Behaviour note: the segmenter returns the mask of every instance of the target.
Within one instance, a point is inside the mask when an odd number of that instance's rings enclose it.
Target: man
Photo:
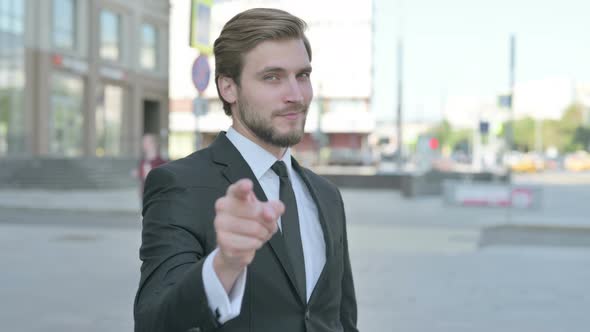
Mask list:
[[[154,134],[148,134],[143,134],[142,141],[142,157],[138,164],[136,169],[134,169],[132,173],[134,177],[138,178],[140,182],[140,191],[142,194],[144,190],[145,182],[147,176],[151,170],[162,165],[167,162],[167,161],[160,156],[159,149],[159,144],[157,136]]]
[[[159,331],[212,331],[301,332],[356,331],[356,301],[349,259],[344,209],[339,191],[335,186],[301,166],[293,159],[289,148],[302,139],[306,115],[313,93],[310,81],[311,67],[311,50],[304,32],[306,23],[286,12],[273,9],[252,9],[237,15],[226,24],[214,45],[216,64],[216,85],[226,113],[232,117],[232,126],[227,133],[221,133],[209,147],[180,160],[169,163],[150,172],[144,192],[141,278],[135,304],[135,330],[144,332]]]

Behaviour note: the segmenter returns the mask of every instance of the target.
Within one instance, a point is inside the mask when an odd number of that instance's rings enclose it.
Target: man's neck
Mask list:
[[[274,156],[279,160],[283,157],[287,149],[288,148],[280,147],[276,146],[263,141],[250,130],[246,127],[238,124],[235,121],[232,125],[235,131],[236,131],[243,136],[261,147],[270,153]]]

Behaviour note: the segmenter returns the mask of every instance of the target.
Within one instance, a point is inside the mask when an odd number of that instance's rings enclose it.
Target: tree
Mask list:
[[[583,106],[576,104],[572,104],[565,110],[561,119],[557,120],[542,120],[542,139],[545,146],[554,146],[561,152],[571,152],[582,149],[588,149],[590,142],[590,129],[583,126]],[[535,146],[535,128],[536,124],[534,119],[530,117],[526,117],[514,121],[514,142],[515,148],[521,151],[528,151]]]
[[[578,126],[575,131],[572,144],[576,151],[577,150],[590,150],[590,128],[586,127]]]
[[[514,121],[513,130],[513,143],[518,150],[522,151],[527,152],[535,146],[535,120],[530,117],[526,117]]]
[[[578,150],[587,148],[586,144],[582,144],[583,136],[583,128],[582,124],[583,116],[583,106],[578,104],[573,104],[567,108],[559,124],[559,134],[564,137],[565,143],[561,150],[564,152],[572,152]],[[577,137],[575,133],[580,131]]]

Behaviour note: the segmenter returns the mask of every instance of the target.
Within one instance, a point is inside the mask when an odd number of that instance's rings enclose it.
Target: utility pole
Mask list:
[[[402,38],[401,35],[398,39],[397,50],[398,66],[397,71],[398,77],[397,96],[398,94],[397,107],[397,150],[398,156],[397,161],[398,171],[401,171],[403,168],[403,138],[402,125],[403,85],[403,74],[402,70],[403,66],[403,47]]]
[[[510,152],[514,144],[514,95],[515,73],[515,61],[516,43],[515,36],[513,33],[510,38],[510,56],[509,79],[510,96],[509,107],[509,118],[508,125],[506,129],[507,138],[507,147]]]
[[[316,156],[317,160],[317,165],[323,165],[322,155],[322,151],[324,147],[325,139],[324,133],[322,131],[322,119],[324,111],[324,102],[323,85],[321,81],[318,86],[318,96],[316,100],[318,105],[317,120],[317,126],[315,134],[315,138],[317,146],[317,152]]]
[[[404,166],[403,125],[403,119],[402,115],[403,111],[403,28],[404,24],[403,20],[404,4],[404,0],[398,0],[398,29],[397,52],[397,115],[396,119],[397,139],[397,167],[398,171],[402,171]]]
[[[507,129],[507,147],[509,152],[512,151],[512,147],[514,143],[514,99],[515,71],[515,61],[516,43],[515,36],[513,33],[510,37],[510,56],[509,79],[510,90],[509,109],[509,126],[505,129]],[[510,203],[507,207],[506,212],[506,220],[507,224],[512,224],[512,210],[513,200],[512,193],[512,171],[509,167],[508,172],[508,191],[510,194]]]

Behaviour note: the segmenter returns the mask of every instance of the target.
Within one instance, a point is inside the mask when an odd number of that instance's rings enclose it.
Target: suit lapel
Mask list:
[[[310,193],[315,203],[318,210],[318,214],[323,233],[326,251],[326,261],[310,297],[310,302],[313,300],[316,290],[320,288],[320,284],[324,282],[326,278],[326,267],[329,265],[333,251],[331,237],[332,233],[323,208],[329,206],[328,204],[322,201],[317,189],[307,176],[304,169],[303,169],[292,156],[292,164],[294,168],[302,178]]]
[[[248,178],[253,182],[255,195],[261,201],[268,201],[263,189],[249,166],[240,153],[225,135],[222,131],[211,145],[212,156],[215,163],[222,166],[221,172],[228,182],[232,184],[244,178]],[[306,304],[305,290],[299,290],[295,281],[295,275],[287,253],[285,243],[279,230],[268,242],[269,245],[275,255],[278,259],[287,275],[292,287],[296,290],[301,300]]]

